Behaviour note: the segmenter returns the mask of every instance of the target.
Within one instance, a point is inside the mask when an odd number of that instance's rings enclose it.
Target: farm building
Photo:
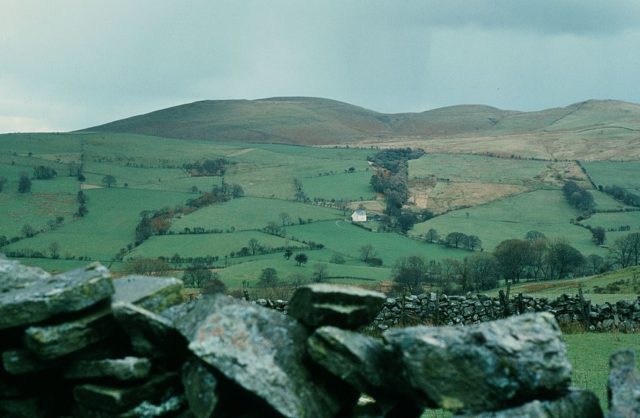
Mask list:
[[[362,209],[358,209],[352,213],[351,218],[352,222],[366,222],[367,220],[367,215],[366,211]]]

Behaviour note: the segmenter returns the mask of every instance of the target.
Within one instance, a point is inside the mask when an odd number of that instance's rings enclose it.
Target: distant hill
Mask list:
[[[640,105],[611,100],[603,101],[592,100],[563,107],[534,112],[508,111],[482,105],[464,105],[441,108],[418,113],[385,114],[334,100],[303,97],[283,97],[254,100],[210,100],[181,105],[89,128],[82,131],[125,133],[132,133],[183,139],[201,139],[230,142],[277,143],[309,145],[353,144],[364,141],[371,142],[402,138],[427,139],[457,137],[493,137],[523,134],[542,134],[552,132],[601,130],[606,129],[640,131]]]

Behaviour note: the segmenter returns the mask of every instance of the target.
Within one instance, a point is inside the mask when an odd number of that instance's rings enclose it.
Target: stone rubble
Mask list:
[[[0,258],[0,417],[37,417],[122,418],[144,417],[217,418],[367,418],[419,418],[425,408],[445,408],[462,417],[504,418],[519,417],[602,417],[598,400],[590,391],[571,388],[570,368],[555,316],[534,312],[471,326],[391,328],[379,338],[357,332],[397,303],[376,292],[334,285],[312,285],[299,288],[289,303],[271,303],[271,308],[288,309],[289,316],[270,308],[268,300],[252,303],[222,295],[206,295],[183,304],[180,281],[172,278],[133,276],[112,280],[107,270],[98,264],[56,276]],[[612,418],[639,411],[638,378],[632,351],[614,354],[610,381]],[[413,297],[402,301],[402,310],[444,302],[441,298]],[[474,308],[491,309],[491,300],[474,300]],[[446,303],[458,302],[464,315],[467,302],[450,299]],[[440,323],[451,321],[443,316]]]

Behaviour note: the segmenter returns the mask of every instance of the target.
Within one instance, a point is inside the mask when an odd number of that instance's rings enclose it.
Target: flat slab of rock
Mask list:
[[[640,417],[640,374],[636,368],[636,355],[634,350],[618,350],[610,358],[610,372],[608,380],[608,386],[609,418]]]
[[[0,269],[3,275],[11,276],[11,270],[17,270],[25,278],[21,286],[15,279],[7,280],[10,285],[0,293],[0,329],[34,324],[59,314],[80,311],[111,297],[114,291],[108,270],[97,262],[86,267],[55,276],[47,276],[36,270],[26,270],[22,267],[18,267],[12,262],[0,259]]]
[[[342,407],[344,399],[352,395],[341,382],[327,375],[323,376],[322,370],[313,371],[306,356],[306,340],[309,332],[295,320],[275,311],[222,295],[202,297],[191,305],[188,312],[177,321],[177,327],[189,342],[189,349],[199,358],[213,367],[226,377],[263,400],[284,417],[326,418],[335,416]]]
[[[116,320],[129,337],[134,351],[142,356],[154,358],[161,357],[172,357],[179,363],[186,355],[188,342],[178,331],[170,318],[152,312],[130,303],[122,302],[112,303],[112,311]]]
[[[120,386],[88,384],[77,386],[73,389],[73,396],[75,400],[91,409],[95,409],[106,412],[117,413],[124,412],[138,405],[144,401],[152,402],[161,398],[174,386],[178,384],[178,376],[174,373],[166,373],[160,375],[154,376],[144,383],[134,386]]]
[[[321,327],[316,330],[307,341],[308,353],[313,360],[334,375],[345,381],[360,391],[376,397],[394,393],[394,387],[390,385],[387,376],[395,371],[388,369],[389,362],[388,353],[380,341],[355,332],[344,330],[334,327]]]
[[[98,310],[80,318],[53,325],[35,326],[28,327],[24,333],[24,346],[42,359],[50,359],[60,357],[83,349],[93,344],[108,338],[116,332],[117,326],[111,314],[110,306]]]
[[[23,289],[40,281],[52,277],[49,273],[40,268],[25,266],[14,260],[7,259],[4,255],[0,254],[0,294],[10,292],[19,289]]]
[[[134,303],[134,304],[152,312],[158,313],[172,306],[182,302],[182,298],[181,291],[183,287],[183,282],[179,279],[168,277],[155,277],[134,275],[120,278],[113,280],[115,291],[114,300],[122,302]]]
[[[469,415],[459,415],[454,418],[538,418],[551,417],[574,418],[603,418],[603,413],[598,398],[591,392],[587,390],[572,390],[567,394],[557,399],[544,401],[536,400],[517,407],[492,412],[488,412]],[[632,415],[627,415],[624,417],[629,417]]]
[[[554,393],[566,391],[571,383],[571,367],[566,356],[566,349],[561,339],[561,332],[552,314],[547,313],[521,315],[502,320],[466,327],[418,327],[388,330],[383,336],[398,364],[399,384],[407,385],[407,389],[416,400],[428,406],[434,404],[441,408],[467,413],[475,413],[503,409],[505,405],[548,397]]]
[[[2,352],[2,363],[4,370],[13,375],[20,375],[43,371],[59,365],[59,362],[55,360],[45,360],[38,358],[35,354],[28,350],[20,348],[15,349],[9,349]]]
[[[151,371],[151,364],[150,359],[134,357],[127,357],[120,359],[81,360],[76,361],[64,370],[64,377],[68,379],[103,378],[110,378],[122,381],[146,379]]]
[[[321,326],[334,326],[349,329],[354,329],[370,324],[382,308],[386,298],[384,294],[352,286],[318,283],[304,286],[297,289],[288,304],[288,314],[311,328],[317,328]]]

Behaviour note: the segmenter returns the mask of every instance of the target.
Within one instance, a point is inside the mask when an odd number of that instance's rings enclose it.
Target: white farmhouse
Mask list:
[[[366,222],[367,220],[367,215],[366,210],[362,209],[358,209],[352,213],[351,218],[352,222]]]

